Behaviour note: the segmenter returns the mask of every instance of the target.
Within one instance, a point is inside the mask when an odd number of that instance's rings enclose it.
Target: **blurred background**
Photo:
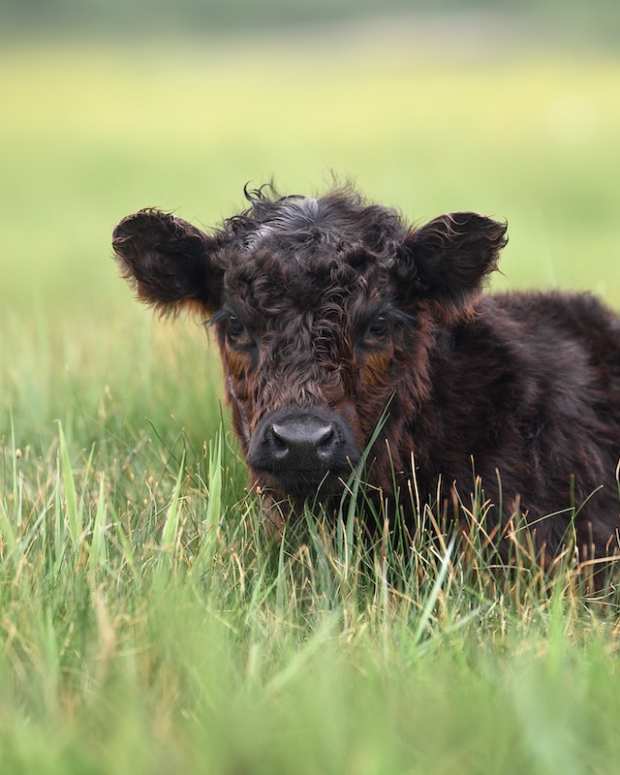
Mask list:
[[[317,0],[137,1],[101,0],[2,0],[0,70],[2,89],[0,204],[0,358],[0,407],[21,408],[21,427],[41,427],[68,410],[67,388],[92,412],[111,385],[122,395],[129,380],[153,387],[147,373],[186,385],[218,370],[204,359],[204,333],[197,322],[159,323],[133,302],[111,259],[110,233],[122,216],[150,204],[170,209],[207,229],[243,206],[242,186],[273,179],[284,193],[315,193],[330,185],[333,174],[356,183],[369,197],[396,207],[416,223],[450,210],[473,209],[510,221],[510,243],[492,287],[590,288],[620,307],[620,6],[616,1],[530,0],[517,4],[502,0]],[[142,393],[134,409],[143,415],[149,402]]]
[[[416,224],[453,210],[477,210],[509,221],[510,240],[492,288],[591,289],[620,311],[620,0],[0,0],[0,774],[32,773],[336,773],[613,773],[619,769],[618,594],[584,598],[586,576],[567,555],[557,576],[533,565],[525,547],[505,574],[472,528],[462,563],[434,534],[425,515],[409,552],[398,529],[377,547],[356,538],[356,510],[347,504],[346,531],[319,523],[298,546],[295,528],[276,551],[252,525],[258,513],[232,433],[216,435],[223,422],[221,368],[200,319],[159,320],[135,301],[112,260],[111,232],[121,217],[148,205],[166,208],[208,229],[244,206],[242,188],[274,178],[283,193],[320,193],[336,177],[353,181],[370,198],[398,208]],[[477,519],[490,509],[477,480],[474,494],[460,493]]]

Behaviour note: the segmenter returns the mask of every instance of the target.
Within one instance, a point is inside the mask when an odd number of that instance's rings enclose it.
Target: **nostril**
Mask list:
[[[283,446],[287,446],[286,435],[286,429],[276,424],[273,424],[270,429],[271,434],[270,434],[275,442]]]
[[[322,448],[331,447],[333,442],[335,433],[334,430],[334,426],[331,424],[326,426],[323,426],[317,430],[313,440],[317,448]]]
[[[335,427],[331,424],[330,425],[324,426],[318,431],[314,439],[316,454],[324,463],[329,463],[334,455],[337,446],[336,439]]]
[[[286,434],[285,429],[274,423],[269,429],[267,435],[267,440],[275,454],[280,457],[285,456],[289,450],[289,443],[286,438]]]

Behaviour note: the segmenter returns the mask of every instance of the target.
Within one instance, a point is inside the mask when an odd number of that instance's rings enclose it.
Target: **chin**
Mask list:
[[[277,475],[273,472],[255,471],[256,481],[260,492],[270,496],[276,500],[290,500],[297,506],[306,502],[312,505],[313,503],[322,504],[339,497],[344,493],[347,480],[350,475],[351,471],[331,472],[300,471]]]

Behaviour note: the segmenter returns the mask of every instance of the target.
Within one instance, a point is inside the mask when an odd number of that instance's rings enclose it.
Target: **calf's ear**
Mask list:
[[[397,269],[397,273],[406,291],[435,301],[454,311],[465,308],[468,301],[480,291],[484,277],[496,269],[500,250],[507,244],[507,224],[473,213],[464,212],[442,215],[418,229],[411,231],[402,244]]]
[[[212,257],[218,248],[217,239],[206,234],[186,221],[155,209],[145,209],[123,219],[115,228],[113,234],[113,248],[123,275],[136,290],[139,298],[154,307],[163,314],[175,313],[185,305],[194,304],[207,310],[214,309],[218,306],[221,293],[222,271],[213,265]]]

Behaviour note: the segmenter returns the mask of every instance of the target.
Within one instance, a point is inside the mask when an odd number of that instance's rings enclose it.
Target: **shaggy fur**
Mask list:
[[[268,187],[247,194],[250,206],[209,236],[173,215],[146,209],[121,221],[114,233],[114,248],[124,275],[134,284],[140,298],[167,313],[188,305],[212,316],[222,357],[235,428],[246,455],[253,432],[266,413],[282,407],[325,407],[340,413],[362,450],[387,406],[388,418],[369,458],[368,479],[388,496],[407,491],[413,464],[420,500],[449,504],[456,493],[467,499],[478,475],[493,506],[489,516],[499,526],[518,508],[533,525],[536,542],[548,552],[557,552],[573,517],[580,546],[590,555],[608,553],[615,545],[620,519],[620,503],[614,475],[620,455],[620,319],[591,295],[518,293],[490,296],[480,293],[484,278],[496,268],[499,252],[506,242],[506,225],[469,212],[442,216],[420,228],[412,228],[394,210],[367,203],[350,189],[332,191],[323,197],[279,196]],[[256,483],[275,498],[286,496],[273,479],[254,471]]]

